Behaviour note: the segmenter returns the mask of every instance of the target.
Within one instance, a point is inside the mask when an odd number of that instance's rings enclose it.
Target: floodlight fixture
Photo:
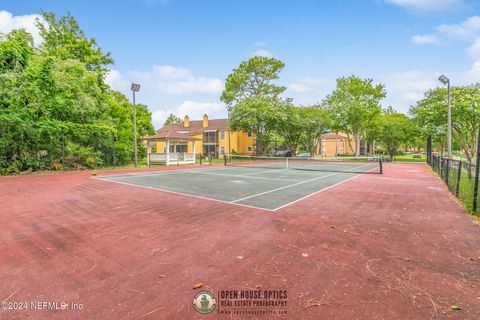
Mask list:
[[[140,88],[140,84],[132,83],[131,86],[131,90],[135,92],[138,92]]]
[[[450,81],[449,78],[444,75],[441,75],[438,79],[441,83],[445,85],[449,84]]]

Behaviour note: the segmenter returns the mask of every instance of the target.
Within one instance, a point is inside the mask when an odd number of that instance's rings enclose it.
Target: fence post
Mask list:
[[[449,182],[450,165],[450,159],[448,158],[447,157],[446,162],[445,177],[445,181],[448,189],[450,189]]]
[[[432,137],[430,134],[427,139],[427,163],[430,165],[432,165]]]
[[[458,169],[457,178],[456,189],[455,193],[457,198],[459,195],[459,191],[461,178],[462,166],[462,161],[459,161],[458,164]]]
[[[64,136],[63,127],[61,131],[62,138],[62,142],[61,146],[62,150],[62,171],[65,171],[65,140]]]
[[[476,164],[475,177],[474,184],[473,203],[473,212],[476,213],[477,209],[478,186],[479,182],[480,156],[480,126],[479,129],[477,141],[477,151]]]
[[[113,167],[116,167],[116,157],[115,140],[115,136],[116,135],[112,134],[112,148],[113,146],[112,153],[113,158],[112,160],[113,164]]]

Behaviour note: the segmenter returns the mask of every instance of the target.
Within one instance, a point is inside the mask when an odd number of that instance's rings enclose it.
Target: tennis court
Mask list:
[[[179,170],[163,172],[96,177],[108,181],[196,197],[267,210],[274,211],[299,201],[305,198],[354,178],[361,174],[381,173],[381,161],[377,158],[351,158],[347,161],[336,159],[323,160],[317,159],[282,158],[233,156],[226,158],[225,166]]]

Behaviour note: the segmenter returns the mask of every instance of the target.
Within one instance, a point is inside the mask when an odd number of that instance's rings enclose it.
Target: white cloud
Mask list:
[[[413,43],[418,45],[431,44],[440,44],[441,42],[437,36],[435,35],[416,35],[412,37],[412,41]]]
[[[479,59],[480,61],[480,38],[477,38],[474,42],[467,50],[470,55],[473,59]]]
[[[126,78],[126,77],[121,74],[118,70],[112,69],[107,73],[107,74],[105,79],[106,83],[110,85],[111,88],[115,90],[120,91],[128,90],[130,84]]]
[[[465,5],[463,0],[385,0],[385,2],[397,5],[406,9],[416,11],[437,11],[444,10],[453,9],[466,6]]]
[[[298,78],[287,87],[288,91],[294,93],[309,93],[318,90],[319,87],[322,87],[328,84],[329,84],[329,80],[322,78],[302,77],[304,78]]]
[[[109,85],[113,88],[120,91],[128,90],[130,82],[134,81],[140,83],[142,87],[148,90],[169,94],[178,95],[192,93],[196,93],[217,94],[221,92],[223,88],[223,81],[216,78],[202,77],[194,76],[190,70],[182,67],[177,67],[166,65],[154,65],[151,71],[147,72],[141,71],[132,71],[122,74],[118,70],[113,70],[107,75],[106,80]]]
[[[272,57],[273,55],[268,51],[264,49],[259,49],[261,50],[258,50],[252,54],[252,56],[267,57]]]
[[[169,115],[169,114],[173,114],[182,119],[187,114],[191,120],[195,120],[202,119],[203,115],[206,114],[208,115],[210,119],[221,118],[225,118],[225,107],[221,103],[209,102],[201,102],[189,100],[186,100],[176,107],[164,110],[158,110],[152,113],[152,121],[156,129],[161,128],[164,122]]]
[[[117,90],[123,93],[129,98],[131,95],[130,86],[132,82],[139,83],[141,86],[139,94],[137,96],[137,102],[146,104],[152,112],[152,120],[156,128],[160,128],[168,115],[171,113],[182,118],[185,114],[189,115],[191,119],[201,118],[205,113],[212,117],[225,117],[226,112],[222,104],[214,102],[199,102],[199,100],[213,101],[217,100],[224,86],[224,82],[216,78],[197,76],[192,73],[192,71],[186,68],[166,65],[154,65],[150,71],[131,71],[123,73],[118,70],[113,69],[107,75],[105,81],[109,84],[112,89]]]
[[[19,16],[15,16],[11,13],[2,9],[0,12],[0,33],[8,33],[13,30],[23,28],[32,35],[35,45],[42,43],[42,38],[40,37],[39,30],[36,28],[35,23],[36,17],[43,21],[43,17],[37,14],[23,15]]]
[[[473,16],[459,24],[442,24],[436,28],[439,32],[451,37],[460,38],[466,38],[474,36],[480,33],[480,16]]]
[[[204,114],[208,115],[210,119],[216,118],[216,117],[224,115],[226,108],[220,103],[206,102],[202,102],[187,100],[182,103],[177,109],[177,116],[182,117],[188,115],[192,120],[197,119],[201,119]]]
[[[423,98],[424,93],[428,90],[437,86],[435,75],[426,73],[416,70],[410,70],[408,71],[398,72],[385,76],[379,78],[380,82],[386,84],[387,96],[383,103],[386,106],[391,105],[401,112],[407,112],[410,105]]]
[[[471,68],[463,75],[463,81],[470,82],[479,82],[480,76],[480,36],[479,39],[478,37],[468,49],[467,47],[467,51],[472,58],[473,59],[473,63]]]
[[[175,111],[173,110],[158,110],[153,112],[152,113],[152,125],[153,123],[155,129],[160,129],[167,118],[171,113],[175,115]]]

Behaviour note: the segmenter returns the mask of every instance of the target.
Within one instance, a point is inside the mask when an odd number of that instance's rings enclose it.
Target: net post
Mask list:
[[[285,158],[286,162],[285,160],[285,168],[288,169],[289,167],[289,165],[288,158]]]
[[[227,158],[226,154],[223,154],[224,166],[227,166]]]
[[[381,156],[379,159],[379,166],[380,174],[383,174],[383,162]]]

